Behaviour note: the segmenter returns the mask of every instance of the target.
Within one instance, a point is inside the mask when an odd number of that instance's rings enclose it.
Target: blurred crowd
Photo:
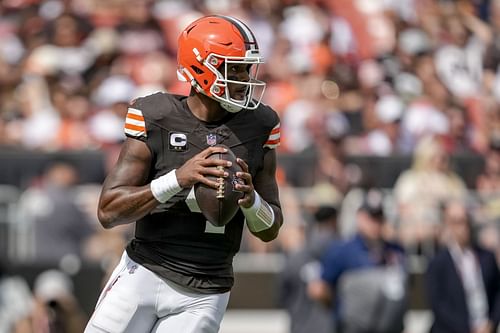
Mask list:
[[[126,0],[93,1],[71,0],[8,0],[2,2],[0,25],[1,115],[0,139],[2,144],[45,150],[72,149],[104,149],[123,140],[122,126],[124,106],[134,98],[158,91],[187,94],[189,87],[176,78],[176,39],[183,27],[195,18],[208,13],[232,14],[244,20],[257,35],[267,63],[259,74],[268,84],[265,101],[281,114],[283,133],[282,152],[299,153],[309,148],[333,149],[320,143],[326,140],[342,145],[341,151],[347,154],[389,155],[411,153],[423,136],[440,136],[448,153],[472,152],[487,153],[491,142],[500,137],[497,110],[500,97],[500,79],[497,74],[500,51],[497,40],[500,27],[500,7],[496,1],[409,0],[405,1],[291,0],[228,1]],[[324,176],[340,178],[338,170],[324,166]],[[337,184],[343,191],[346,184]]]
[[[313,167],[305,174],[290,174],[284,165],[278,171],[285,222],[279,241],[265,244],[246,237],[242,246],[242,251],[286,253],[292,261],[290,277],[302,275],[302,266],[310,262],[307,272],[317,277],[318,264],[327,247],[325,242],[345,240],[359,233],[358,210],[365,197],[358,188],[368,176],[346,161],[348,156],[363,155],[384,157],[411,156],[413,164],[395,180],[395,187],[384,191],[384,237],[400,244],[408,257],[419,256],[431,262],[447,238],[442,206],[451,201],[460,201],[466,208],[477,242],[500,257],[500,0],[494,0],[147,0],[5,0],[0,2],[0,147],[51,152],[60,151],[98,150],[104,152],[109,166],[116,160],[118,150],[124,139],[123,126],[128,103],[137,97],[160,91],[188,95],[190,86],[176,79],[177,36],[186,25],[197,17],[212,13],[233,15],[245,21],[256,35],[267,63],[260,67],[259,78],[267,82],[264,101],[278,112],[281,119],[282,141],[278,151],[280,156],[314,156]],[[42,262],[58,262],[65,272],[76,272],[82,261],[98,263],[106,270],[113,266],[132,231],[130,227],[105,230],[99,228],[95,215],[99,184],[80,184],[77,170],[67,161],[51,162],[20,196],[18,219],[30,225],[22,232],[30,248],[24,250],[22,258]],[[449,160],[454,155],[480,156],[484,161],[484,169],[470,189]],[[318,220],[328,222],[333,215],[336,227],[328,232],[316,230]],[[312,294],[322,300],[325,290],[315,285]],[[308,285],[302,285],[302,295],[308,292]],[[299,188],[307,182],[308,189]]]

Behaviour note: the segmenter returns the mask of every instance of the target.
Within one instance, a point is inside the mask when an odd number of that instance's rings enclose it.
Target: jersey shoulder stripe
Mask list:
[[[269,106],[261,103],[258,108],[251,113],[255,118],[254,122],[262,124],[264,130],[263,135],[264,140],[262,144],[264,148],[272,149],[276,149],[280,144],[280,122],[279,115]]]
[[[144,117],[141,110],[135,108],[129,107],[127,113],[125,121],[125,126],[124,130],[126,135],[131,137],[143,139],[147,137],[146,125],[145,122]]]
[[[280,144],[280,123],[278,123],[278,124],[274,126],[269,135],[263,147],[271,149],[276,149]]]

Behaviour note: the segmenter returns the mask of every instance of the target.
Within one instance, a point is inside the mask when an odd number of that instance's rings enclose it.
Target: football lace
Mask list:
[[[224,199],[225,195],[225,185],[224,178],[222,177],[218,177],[217,180],[218,184],[218,188],[216,194],[216,198],[219,199]],[[225,167],[221,166],[217,166],[217,169],[221,171],[223,171]]]

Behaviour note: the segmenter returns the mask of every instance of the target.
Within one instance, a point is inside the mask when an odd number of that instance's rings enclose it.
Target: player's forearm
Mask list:
[[[182,189],[177,180],[175,168],[169,172],[155,179],[149,184],[142,186],[138,186],[110,185],[106,182],[100,199],[98,211],[98,217],[103,227],[110,228],[122,224],[132,223],[146,215],[160,203],[165,203]]]
[[[273,204],[269,204],[273,210],[275,218],[274,219],[273,225],[269,229],[265,230],[256,236],[262,240],[262,241],[267,242],[271,241],[277,238],[281,226],[283,221],[281,209]]]
[[[128,224],[136,221],[147,214],[159,204],[159,202],[153,195],[149,185],[143,185],[145,186],[137,187],[125,186],[107,190],[103,192],[98,209],[98,218],[103,227],[107,229],[111,228],[117,225]]]
[[[277,238],[281,224],[275,221],[269,229],[264,230],[260,232],[252,232],[253,236],[254,235],[264,242],[269,242]]]
[[[280,207],[273,204],[268,203],[256,193],[254,204],[248,208],[242,208],[243,213],[244,213],[247,225],[251,233],[260,239],[265,242],[269,242],[277,238],[282,222],[282,215]]]

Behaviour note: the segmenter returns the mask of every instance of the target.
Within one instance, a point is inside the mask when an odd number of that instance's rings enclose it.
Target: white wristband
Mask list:
[[[160,203],[164,203],[176,194],[182,190],[182,188],[178,183],[175,171],[177,170],[175,169],[158,178],[153,180],[150,185],[150,188],[153,195]]]
[[[247,225],[250,231],[255,232],[259,232],[271,228],[274,223],[274,218],[275,218],[273,209],[269,205],[266,201],[262,199],[258,193],[254,190],[255,196],[255,200],[252,206],[248,208],[241,208],[246,220]]]

